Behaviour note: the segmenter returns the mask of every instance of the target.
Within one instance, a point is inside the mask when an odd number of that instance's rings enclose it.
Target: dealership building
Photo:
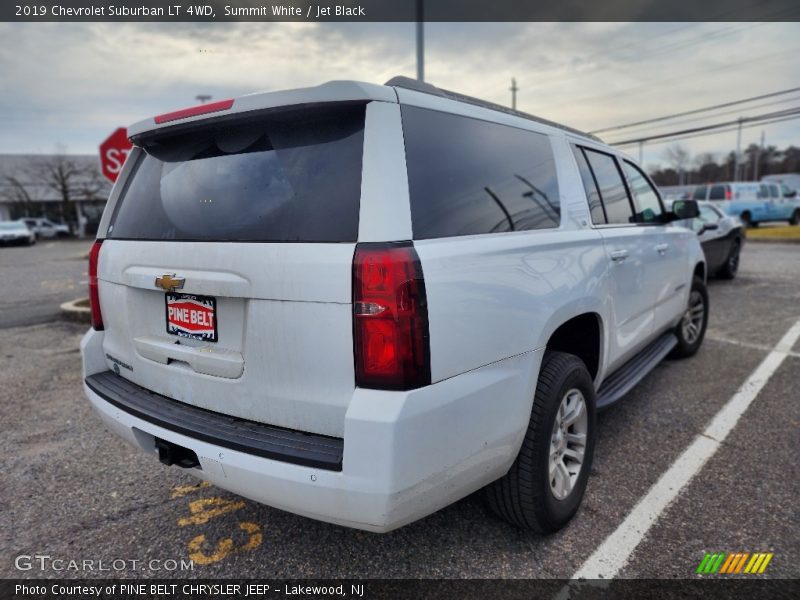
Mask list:
[[[99,156],[95,155],[0,154],[0,220],[12,220],[28,217],[44,217],[54,221],[68,224],[73,233],[81,237],[94,236],[112,184],[100,172]]]

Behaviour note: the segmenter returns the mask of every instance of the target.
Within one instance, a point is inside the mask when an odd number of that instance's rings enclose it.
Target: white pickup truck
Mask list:
[[[93,326],[81,342],[86,396],[110,429],[142,450],[235,493],[300,515],[381,533],[417,520],[485,486],[489,506],[512,523],[546,533],[564,526],[578,509],[587,483],[596,435],[595,412],[619,399],[667,355],[690,356],[701,345],[707,321],[706,265],[696,235],[672,222],[698,216],[694,201],[676,201],[668,213],[653,183],[632,160],[588,134],[402,77],[381,85],[335,81],[313,88],[250,95],[149,118],[127,129],[134,146],[109,199],[89,261]]]

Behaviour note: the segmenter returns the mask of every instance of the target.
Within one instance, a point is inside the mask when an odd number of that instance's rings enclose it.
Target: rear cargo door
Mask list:
[[[100,254],[100,299],[105,326],[104,349],[109,368],[147,389],[205,409],[298,430],[342,437],[345,412],[354,389],[351,301],[351,266],[358,233],[365,105],[348,103],[267,113],[233,121],[166,130],[142,141],[143,149],[115,207]]]

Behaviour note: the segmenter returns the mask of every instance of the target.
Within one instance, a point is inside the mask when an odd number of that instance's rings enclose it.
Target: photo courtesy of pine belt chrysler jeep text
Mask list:
[[[576,513],[586,488],[596,436],[595,411],[618,400],[666,356],[690,357],[702,343],[708,317],[705,261],[695,233],[675,223],[698,215],[695,201],[676,201],[668,212],[651,180],[632,160],[592,136],[531,116],[402,77],[381,86],[340,80],[311,88],[249,95],[160,115],[127,129],[134,147],[111,193],[90,257],[89,279],[93,325],[81,342],[85,394],[108,427],[128,442],[215,485],[279,509],[354,528],[383,532],[411,523],[484,487],[489,507],[511,523],[544,533],[559,529]]]

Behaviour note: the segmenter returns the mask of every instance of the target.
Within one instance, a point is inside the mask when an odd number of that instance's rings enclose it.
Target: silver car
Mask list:
[[[24,221],[30,230],[34,232],[36,238],[53,238],[57,237],[61,238],[70,236],[70,231],[68,226],[62,223],[53,222],[45,218],[25,218]]]
[[[27,225],[22,221],[8,221],[6,222],[0,222],[0,242],[4,245],[30,245],[35,243],[36,239],[34,233],[28,229]]]

